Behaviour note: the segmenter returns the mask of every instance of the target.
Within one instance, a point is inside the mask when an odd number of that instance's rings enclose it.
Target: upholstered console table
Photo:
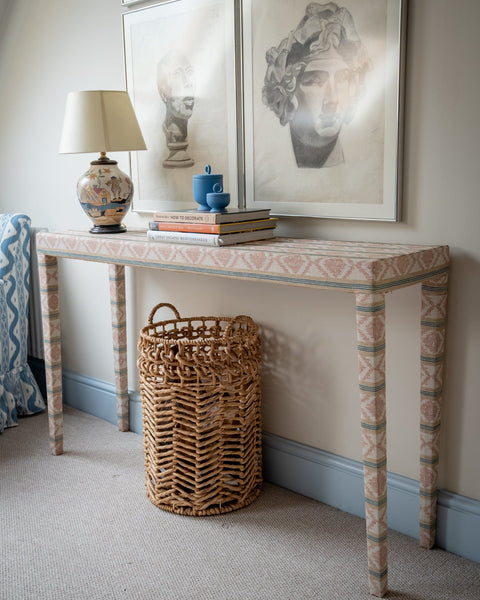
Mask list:
[[[86,232],[67,231],[59,233],[39,232],[37,239],[43,320],[51,450],[54,455],[63,453],[61,342],[57,258],[68,258],[109,263],[113,335],[119,430],[129,429],[126,347],[125,266],[138,266],[243,279],[255,279],[283,284],[344,291],[355,295],[360,406],[365,492],[369,584],[372,595],[383,596],[387,590],[387,542],[386,427],[385,363],[385,293],[417,283],[421,284],[422,304],[421,312],[420,459],[420,545],[431,548],[435,539],[436,504],[440,419],[442,399],[449,251],[447,246],[431,246],[341,242],[283,238],[223,248],[161,243],[147,240],[145,232],[133,232],[117,235],[93,235]]]

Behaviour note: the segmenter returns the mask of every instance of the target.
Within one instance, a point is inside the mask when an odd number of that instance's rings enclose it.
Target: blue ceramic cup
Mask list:
[[[212,212],[219,212],[223,211],[230,202],[230,194],[223,192],[223,187],[219,183],[215,183],[213,187],[213,192],[206,194],[206,201]]]
[[[211,169],[210,165],[205,165],[205,174],[197,175],[193,175],[193,195],[195,200],[199,205],[199,210],[210,210],[206,200],[207,193],[212,193],[215,184],[219,184],[223,187],[223,174],[211,174]]]

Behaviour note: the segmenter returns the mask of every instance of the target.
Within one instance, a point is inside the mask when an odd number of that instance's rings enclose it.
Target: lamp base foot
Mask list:
[[[95,234],[109,234],[122,233],[127,231],[126,225],[121,224],[114,224],[110,225],[96,225],[89,230],[90,233]]]

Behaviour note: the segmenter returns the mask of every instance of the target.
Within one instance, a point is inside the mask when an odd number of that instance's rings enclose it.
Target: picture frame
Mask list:
[[[237,119],[239,100],[237,93],[235,0],[169,0],[127,11],[122,14],[126,85],[147,146],[147,151],[130,153],[131,174],[135,189],[132,211],[141,212],[198,208],[193,198],[192,176],[204,173],[207,165],[211,165],[211,172],[223,174],[223,190],[230,193],[232,206],[238,206],[240,180],[238,170],[238,126]]]
[[[121,4],[125,6],[137,5],[137,4],[150,2],[150,4],[157,4],[163,1],[170,1],[168,0],[121,0]]]
[[[323,4],[300,0],[280,3],[276,0],[243,0],[244,139],[245,149],[245,201],[248,208],[268,208],[277,215],[397,221],[401,218],[404,62],[407,1],[403,0],[339,0]]]

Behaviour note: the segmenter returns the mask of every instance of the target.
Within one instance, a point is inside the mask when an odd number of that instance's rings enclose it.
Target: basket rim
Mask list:
[[[227,344],[240,339],[253,338],[258,337],[258,326],[251,317],[244,315],[237,315],[236,317],[220,316],[197,316],[168,319],[150,323],[143,327],[140,332],[140,338],[157,343],[162,340],[165,345],[198,345],[204,343],[222,343]],[[184,337],[182,338],[168,338],[162,335],[150,331],[156,327],[171,324],[191,324],[192,321],[224,321],[227,325],[220,336],[200,336],[193,338]],[[246,330],[242,328],[234,329],[230,327],[235,322],[243,323],[247,326]]]

